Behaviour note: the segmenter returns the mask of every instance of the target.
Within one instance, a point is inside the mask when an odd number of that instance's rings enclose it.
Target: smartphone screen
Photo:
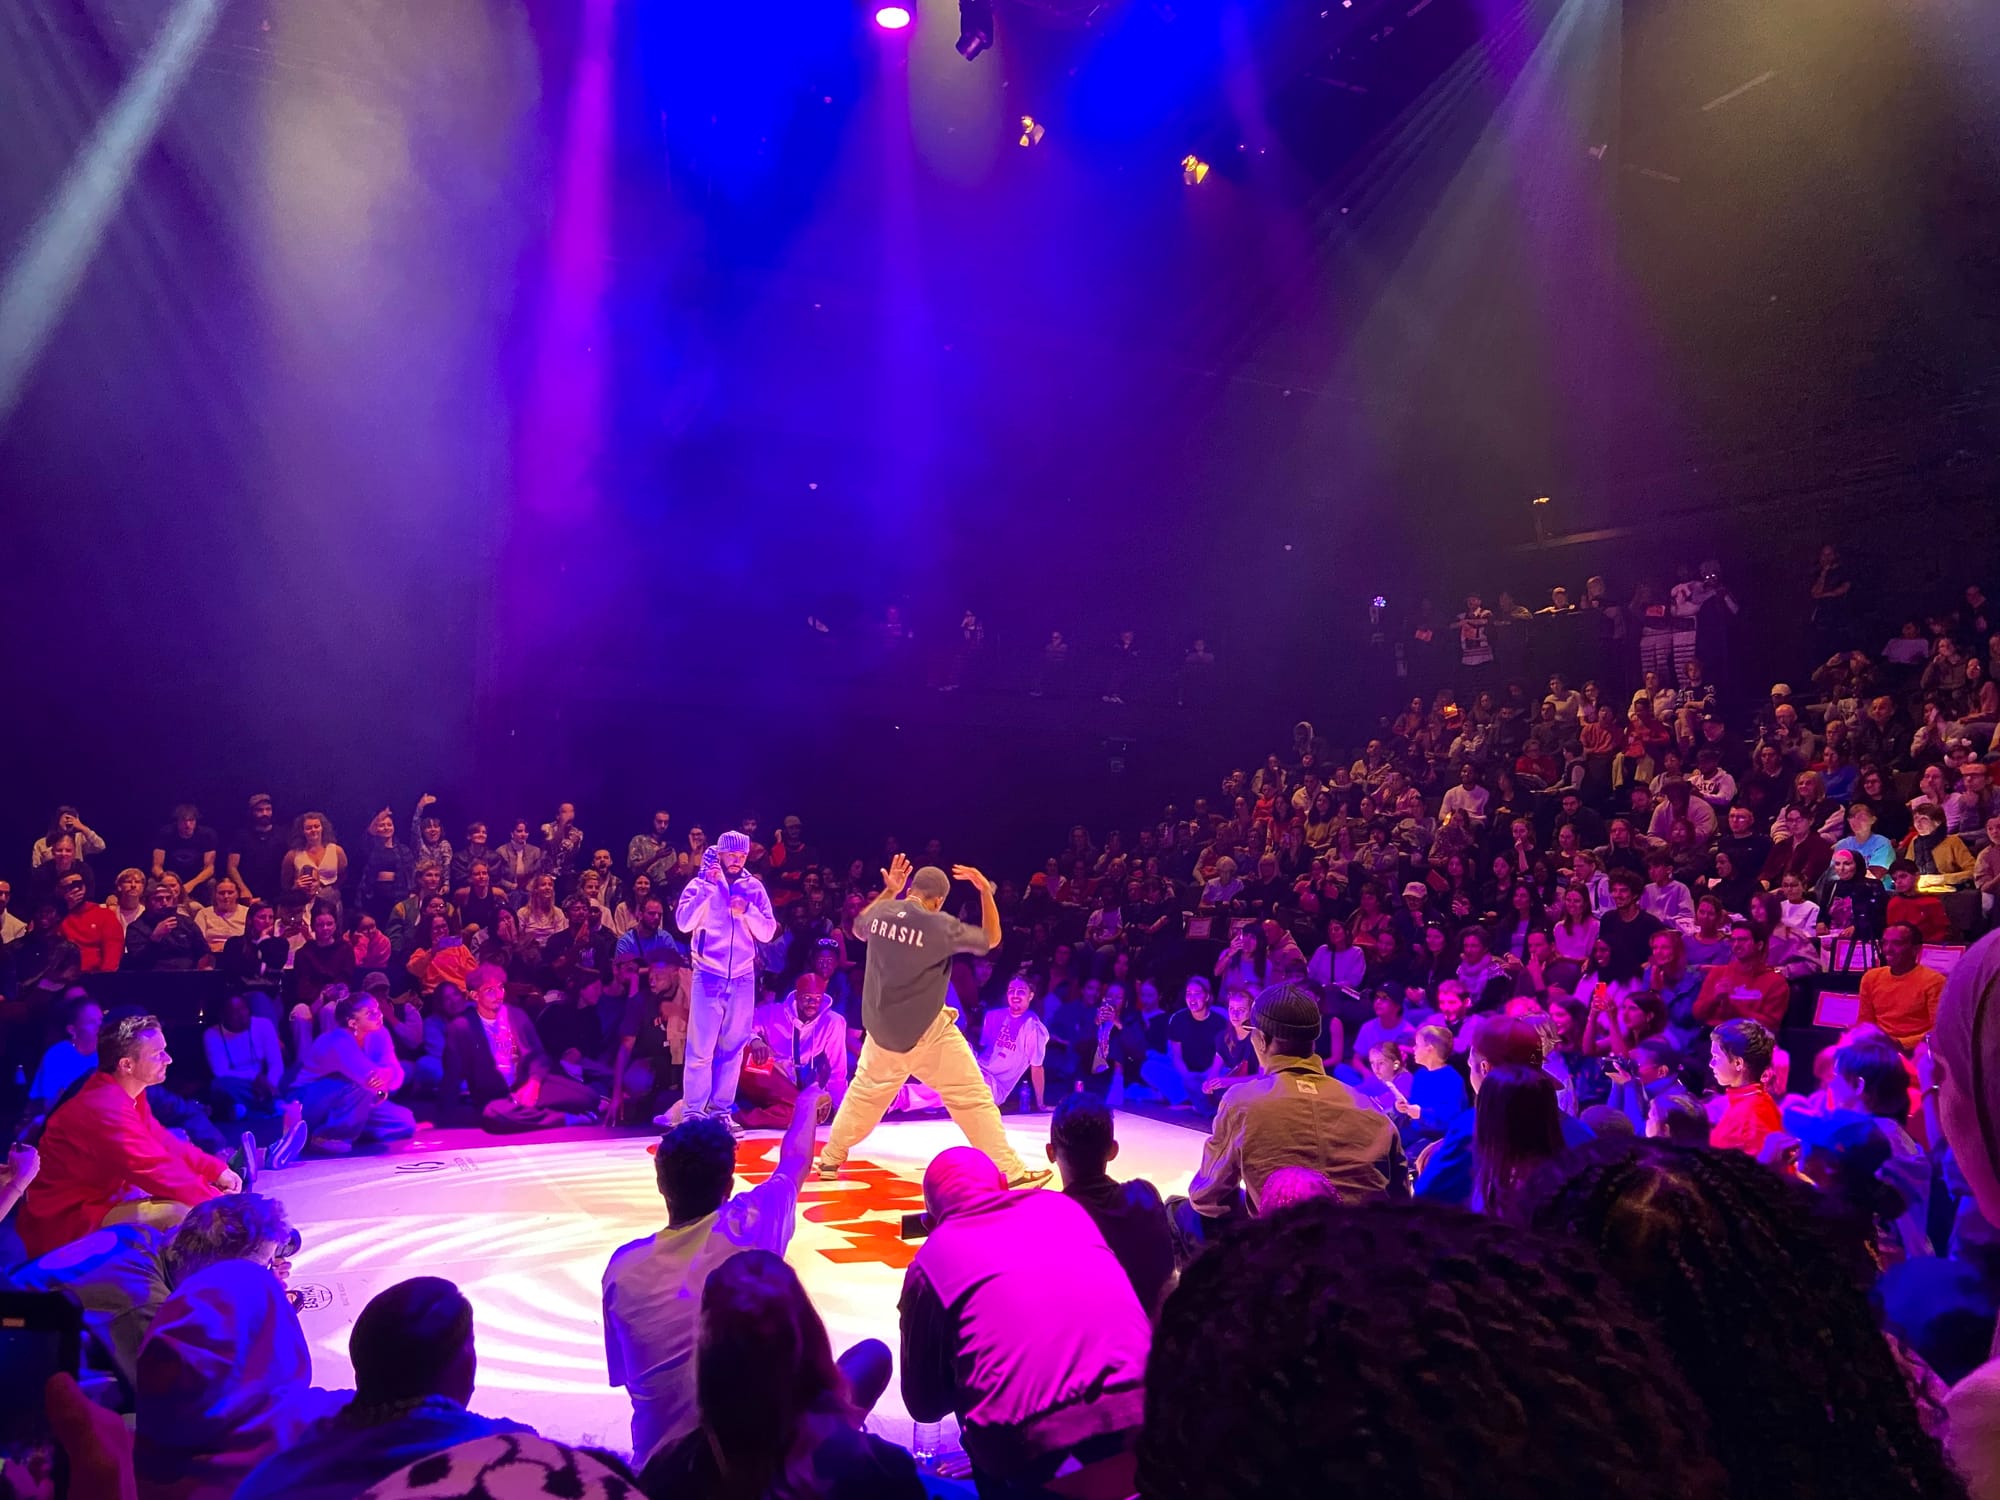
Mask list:
[[[77,1373],[80,1350],[80,1315],[73,1304],[59,1294],[0,1294],[0,1496],[23,1496],[61,1500],[67,1489],[67,1465],[48,1427],[44,1388],[49,1377],[58,1372]]]

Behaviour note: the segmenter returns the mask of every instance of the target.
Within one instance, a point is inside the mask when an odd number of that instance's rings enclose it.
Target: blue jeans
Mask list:
[[[1166,1104],[1175,1105],[1189,1102],[1189,1095],[1169,1057],[1159,1053],[1149,1053],[1141,1067],[1141,1075],[1145,1084],[1159,1093]]]
[[[366,1139],[385,1141],[405,1139],[415,1133],[414,1115],[405,1107],[376,1099],[373,1094],[345,1078],[327,1076],[295,1089],[294,1096],[300,1103],[309,1135],[351,1141]]]
[[[683,1075],[684,1116],[688,1119],[705,1112],[727,1113],[735,1102],[744,1051],[751,1031],[755,991],[755,975],[729,979],[696,970],[693,976]]]

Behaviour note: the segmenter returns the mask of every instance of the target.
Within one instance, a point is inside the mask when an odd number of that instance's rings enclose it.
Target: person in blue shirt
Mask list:
[[[1398,1103],[1396,1108],[1403,1117],[1406,1149],[1441,1137],[1461,1115],[1469,1113],[1471,1098],[1465,1078],[1452,1065],[1455,1041],[1448,1027],[1432,1023],[1417,1030],[1414,1046],[1415,1068],[1408,1091],[1408,1101]]]
[[[1889,885],[1889,870],[1895,859],[1894,850],[1888,839],[1875,831],[1877,816],[1874,807],[1866,801],[1856,801],[1849,806],[1846,816],[1848,835],[1835,844],[1834,852],[1851,851],[1866,872],[1881,882],[1886,890]]]
[[[102,1006],[79,991],[72,991],[65,1008],[64,1035],[44,1053],[30,1086],[29,1101],[31,1117],[45,1114],[71,1086],[97,1067],[97,1040],[103,1017]]]
[[[348,1500],[419,1459],[494,1433],[532,1433],[532,1429],[511,1421],[476,1415],[466,1409],[474,1393],[476,1363],[472,1307],[452,1281],[420,1276],[394,1285],[372,1298],[355,1322],[348,1345],[357,1387],[353,1400],[333,1415],[319,1419],[293,1443],[252,1469],[235,1492],[239,1500]]]
[[[1545,1048],[1540,1030],[1523,1018],[1487,1015],[1474,1021],[1468,1059],[1471,1088],[1475,1096],[1487,1075],[1497,1066],[1541,1067]],[[1415,1182],[1416,1197],[1470,1208],[1473,1197],[1473,1128],[1477,1110],[1468,1107],[1452,1122]],[[1594,1138],[1594,1133],[1574,1117],[1565,1114],[1559,1117],[1565,1147],[1571,1149]]]

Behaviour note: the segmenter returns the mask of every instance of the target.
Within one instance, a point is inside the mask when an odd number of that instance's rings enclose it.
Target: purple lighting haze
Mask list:
[[[874,18],[878,27],[887,30],[899,30],[907,28],[913,19],[910,10],[902,6],[891,5],[878,8]]]

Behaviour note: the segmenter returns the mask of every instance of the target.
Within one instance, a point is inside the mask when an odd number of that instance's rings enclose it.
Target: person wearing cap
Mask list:
[[[350,1500],[405,1466],[465,1442],[496,1433],[532,1434],[531,1428],[509,1420],[477,1415],[466,1409],[474,1393],[476,1366],[473,1309],[458,1287],[446,1279],[425,1276],[403,1281],[373,1296],[354,1323],[348,1345],[356,1386],[353,1399],[254,1468],[236,1491],[237,1500]]]
[[[758,945],[773,938],[777,923],[763,882],[744,871],[752,850],[748,834],[731,829],[702,854],[700,870],[681,891],[676,908],[676,925],[690,936],[693,982],[684,1070],[683,1119],[712,1113],[731,1121],[744,1054],[753,1024]]]
[[[1282,1165],[1303,1165],[1322,1173],[1350,1200],[1387,1194],[1405,1197],[1410,1187],[1399,1133],[1386,1115],[1358,1103],[1346,1085],[1328,1075],[1314,1051],[1322,1023],[1318,1003],[1304,987],[1288,984],[1267,988],[1256,1000],[1250,1037],[1260,1073],[1225,1092],[1188,1196],[1170,1202],[1180,1259],[1185,1262],[1229,1221],[1256,1212],[1265,1178]]]
[[[974,867],[955,865],[953,875],[973,885],[981,898],[981,925],[975,928],[941,911],[952,879],[934,865],[915,870],[899,850],[883,873],[883,891],[854,918],[851,931],[867,945],[862,1010],[865,1037],[854,1074],[816,1165],[821,1180],[835,1180],[852,1149],[874,1129],[907,1080],[913,1078],[935,1092],[966,1138],[1001,1168],[1013,1186],[1040,1186],[1054,1175],[1049,1169],[1029,1170],[1009,1143],[987,1080],[946,999],[952,960],[958,953],[984,954],[1001,943],[1001,923],[992,881]]]
[[[783,1000],[760,1005],[755,1011],[741,1087],[750,1122],[780,1129],[790,1118],[798,1088],[823,1076],[824,1098],[820,1114],[829,1116],[847,1089],[846,1021],[827,1003],[825,980],[814,970],[801,973],[792,992]]]

